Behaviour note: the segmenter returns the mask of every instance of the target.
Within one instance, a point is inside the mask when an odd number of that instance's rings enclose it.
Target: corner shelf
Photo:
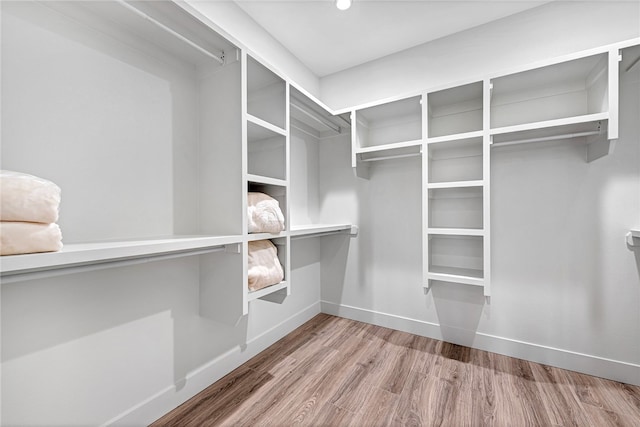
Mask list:
[[[15,275],[97,265],[111,263],[144,259],[149,260],[163,256],[185,256],[198,254],[224,248],[227,245],[238,244],[242,243],[242,236],[237,235],[229,236],[180,236],[139,240],[67,244],[58,252],[3,256],[0,260],[1,276],[5,278]]]

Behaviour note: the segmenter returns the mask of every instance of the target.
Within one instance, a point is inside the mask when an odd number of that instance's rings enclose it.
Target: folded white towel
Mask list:
[[[0,221],[17,221],[47,223],[53,223],[57,221],[61,192],[60,188],[55,184],[47,180],[27,174],[3,170],[0,174]]]
[[[285,230],[284,217],[279,205],[278,201],[265,194],[256,192],[248,192],[248,231],[251,233],[265,232],[270,233],[278,233]]]
[[[248,287],[250,291],[258,290],[281,282],[284,278],[284,272],[277,255],[277,249],[270,240],[262,240],[260,241],[252,241],[248,243]]]
[[[0,255],[10,255],[58,251],[62,248],[62,236],[60,228],[57,224],[48,224],[29,222],[12,222],[0,221]]]

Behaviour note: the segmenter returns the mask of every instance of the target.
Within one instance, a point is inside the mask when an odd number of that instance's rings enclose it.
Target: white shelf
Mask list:
[[[377,152],[394,150],[402,148],[420,146],[422,145],[422,140],[413,140],[409,141],[406,141],[375,146],[357,148],[356,152],[357,154],[366,153],[372,153]]]
[[[438,235],[461,236],[484,236],[484,230],[480,229],[464,228],[427,228],[427,234],[432,235]]]
[[[571,117],[523,124],[496,128],[492,128],[489,133],[492,135],[498,135],[543,129],[548,128],[574,125],[579,124],[596,122],[608,120],[609,116],[609,112],[603,112],[601,113],[589,114]]]
[[[67,244],[58,252],[3,256],[0,260],[0,268],[2,277],[12,275],[107,263],[112,262],[156,257],[182,253],[198,252],[205,250],[224,247],[229,244],[237,244],[242,242],[242,236],[237,235],[229,236],[180,236],[141,240]]]
[[[476,270],[457,268],[433,267],[427,274],[427,278],[430,280],[459,283],[468,285],[479,286],[484,286],[484,280],[482,276],[482,271]]]
[[[255,241],[264,240],[275,239],[284,237],[288,236],[286,231],[283,231],[279,233],[249,233],[247,236],[247,241]]]
[[[458,188],[477,187],[481,187],[485,184],[483,180],[471,180],[467,181],[454,181],[446,182],[428,183],[427,186],[428,189],[443,189]]]
[[[358,231],[358,227],[351,224],[313,224],[309,225],[300,225],[292,227],[289,233],[292,238],[313,237],[341,233],[353,236],[357,235]]]
[[[436,144],[464,140],[478,138],[483,138],[483,131],[473,131],[471,132],[461,133],[457,134],[449,135],[438,137],[433,137],[427,138],[427,144]]]
[[[627,234],[627,244],[632,247],[640,247],[640,229],[631,229]]]
[[[277,134],[285,136],[287,135],[287,131],[284,129],[257,117],[247,113],[247,122],[252,123]]]
[[[288,288],[288,281],[283,281],[281,282],[261,289],[256,291],[249,292],[247,299],[248,301],[252,301],[263,297],[279,291]]]
[[[247,174],[247,181],[255,183],[285,187],[287,186],[286,180],[251,174]]]

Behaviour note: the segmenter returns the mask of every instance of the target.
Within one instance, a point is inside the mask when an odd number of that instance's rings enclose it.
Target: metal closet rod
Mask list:
[[[224,51],[221,55],[217,55],[202,47],[186,37],[158,21],[150,16],[127,3],[123,0],[114,0],[119,4],[135,14],[151,23],[177,38],[181,40],[200,52],[205,55],[213,59],[222,65],[224,64]]]
[[[334,131],[337,133],[341,133],[341,128],[338,126],[313,113],[308,111],[305,108],[293,102],[292,101],[291,106],[313,120]]]
[[[492,142],[490,147],[498,147],[514,145],[528,143],[548,141],[554,140],[565,139],[587,136],[596,135],[601,133],[601,131],[587,131],[585,132],[573,133],[557,135],[545,137],[532,138],[519,140],[510,141],[502,142]]]

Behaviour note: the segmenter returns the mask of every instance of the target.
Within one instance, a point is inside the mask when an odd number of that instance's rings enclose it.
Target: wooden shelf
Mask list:
[[[279,283],[269,286],[256,291],[253,291],[248,293],[247,301],[252,301],[266,296],[285,289],[289,286],[287,281],[283,281]]]
[[[145,258],[152,258],[167,255],[183,254],[187,255],[205,250],[220,248],[230,244],[237,244],[242,242],[242,236],[237,235],[229,236],[180,236],[140,240],[67,244],[61,251],[57,252],[4,256],[0,258],[0,268],[2,277],[20,274],[53,270],[82,266],[86,266]]]

